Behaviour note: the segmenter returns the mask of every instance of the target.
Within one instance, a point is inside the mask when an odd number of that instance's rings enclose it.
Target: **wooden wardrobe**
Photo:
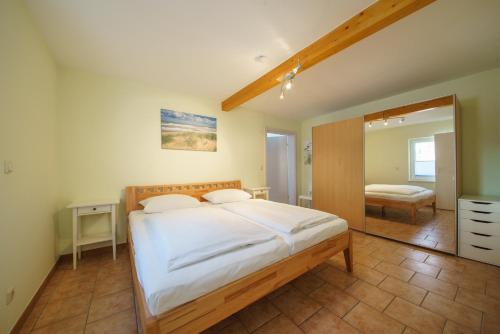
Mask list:
[[[312,186],[313,208],[335,214],[347,220],[350,228],[365,231],[364,204],[364,117],[359,117],[351,119],[314,127],[312,131],[313,139]]]

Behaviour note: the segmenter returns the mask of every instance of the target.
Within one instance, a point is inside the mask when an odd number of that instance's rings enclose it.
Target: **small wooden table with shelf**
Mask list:
[[[113,259],[116,260],[116,205],[120,202],[117,200],[110,200],[108,201],[84,202],[74,202],[67,206],[67,208],[72,209],[72,222],[73,244],[73,269],[76,269],[77,265],[77,254],[79,259],[81,259],[81,246],[108,241],[112,241],[113,255]],[[81,225],[78,218],[82,216],[96,215],[99,214],[110,214],[111,232],[110,234],[91,236],[82,236],[81,230]]]
[[[248,192],[252,197],[254,199],[260,198],[262,199],[269,200],[269,193],[270,187],[255,187],[253,188],[244,188],[244,191]]]
[[[310,208],[312,208],[312,196],[310,195],[300,195],[298,201],[298,206]]]

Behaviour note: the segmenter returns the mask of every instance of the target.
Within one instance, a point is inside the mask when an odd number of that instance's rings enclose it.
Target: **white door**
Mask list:
[[[449,133],[443,133],[434,135],[435,149],[435,157],[436,161],[435,165],[436,173],[435,191],[436,193],[436,206],[438,209],[455,210],[455,143],[455,136],[453,132]]]
[[[288,193],[288,165],[287,142],[287,138],[286,134],[281,136],[277,136],[267,137],[266,146],[267,149],[266,160],[267,186],[270,186],[269,199],[272,201],[287,203],[289,202]]]

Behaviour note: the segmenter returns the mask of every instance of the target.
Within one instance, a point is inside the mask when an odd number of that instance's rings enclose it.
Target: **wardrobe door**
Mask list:
[[[360,117],[334,123],[313,127],[313,157],[312,168],[313,172],[312,179],[313,207],[336,215],[347,220],[349,227],[361,231],[365,231],[364,207],[364,117]]]

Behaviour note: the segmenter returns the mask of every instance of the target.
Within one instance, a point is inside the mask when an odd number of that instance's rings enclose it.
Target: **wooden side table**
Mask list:
[[[72,209],[72,221],[73,243],[73,269],[76,269],[77,265],[77,254],[79,259],[81,259],[81,246],[91,244],[107,241],[112,241],[113,255],[113,259],[116,260],[116,205],[120,202],[117,200],[111,200],[107,201],[87,202],[74,202],[66,207]],[[111,234],[98,235],[92,236],[82,236],[81,230],[81,224],[78,218],[82,216],[96,215],[99,214],[110,214]]]
[[[312,196],[304,195],[300,195],[299,198],[298,202],[298,206],[312,208]],[[305,204],[308,203],[308,205]]]
[[[252,197],[254,199],[259,198],[267,200],[269,200],[269,193],[270,187],[255,187],[253,188],[244,188],[244,191],[248,192]]]

